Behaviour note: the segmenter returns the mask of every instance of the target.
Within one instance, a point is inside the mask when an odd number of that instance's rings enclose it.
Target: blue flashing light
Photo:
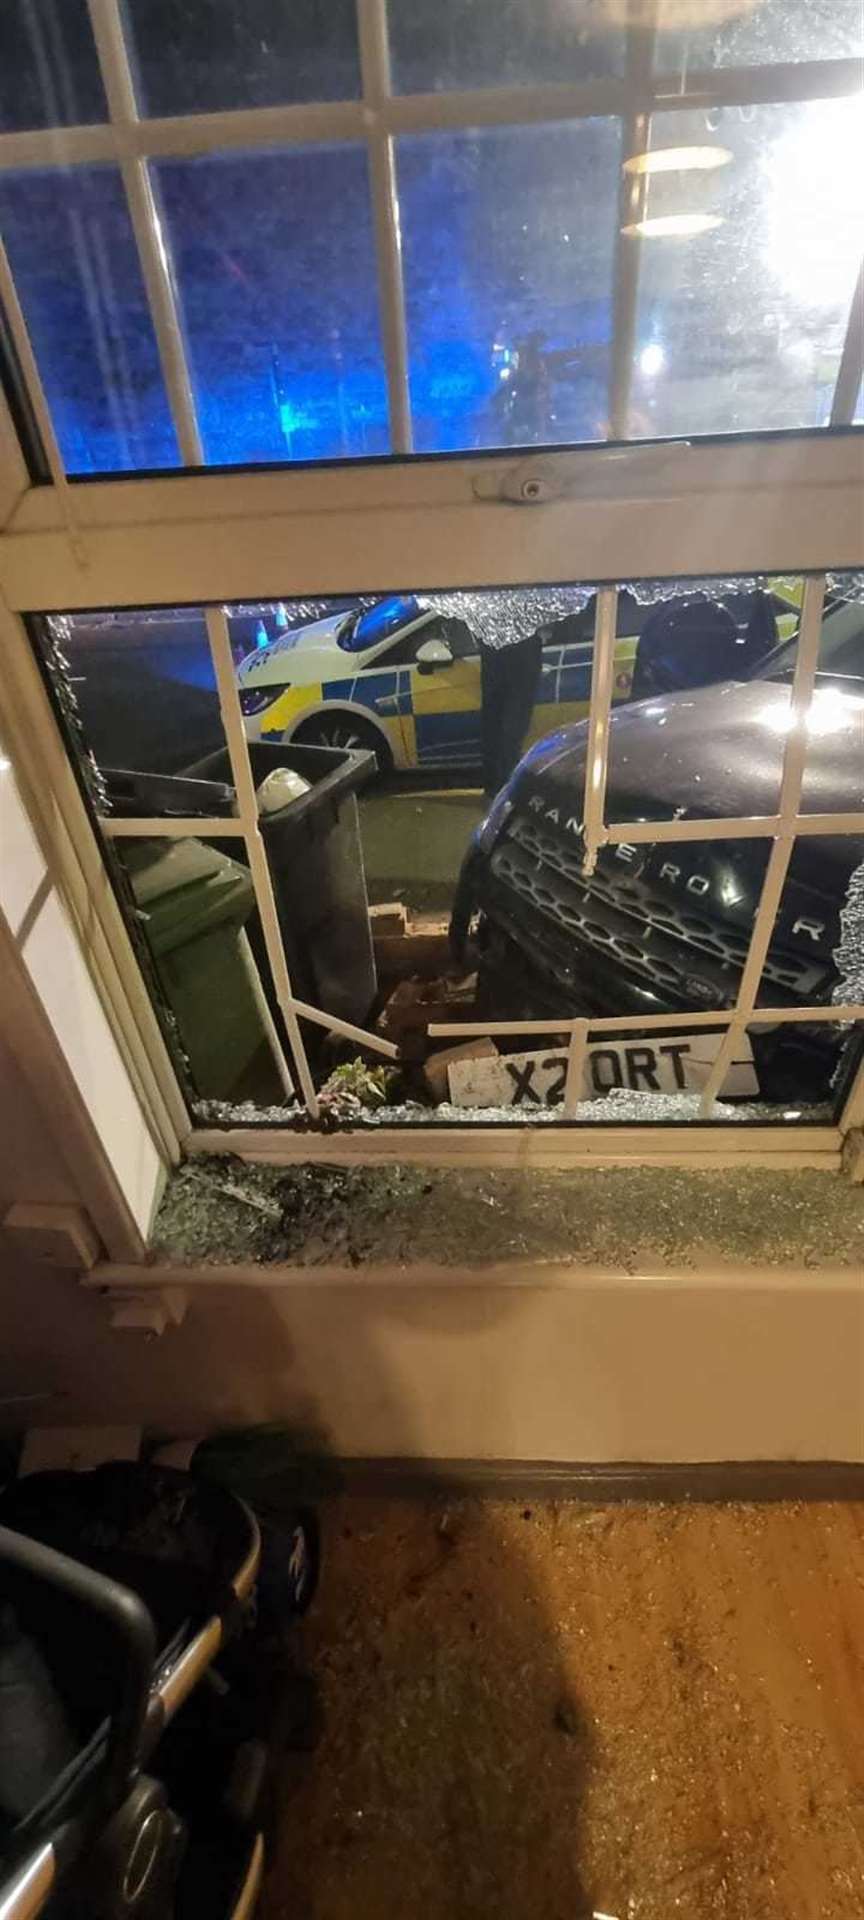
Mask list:
[[[350,652],[360,652],[384,640],[421,615],[422,609],[415,595],[393,595],[376,603],[361,614],[340,639],[338,644]]]

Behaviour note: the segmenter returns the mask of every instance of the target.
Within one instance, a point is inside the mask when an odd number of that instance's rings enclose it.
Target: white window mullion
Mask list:
[[[818,669],[826,581],[824,575],[810,577],[804,585],[795,670],[790,699],[790,725],[785,744],[778,811],[780,825],[770,855],[753,926],[748,955],[741,976],[734,1017],[716,1057],[701,1097],[702,1116],[709,1115],[725,1076],[737,1041],[745,1032],[753,1012],[794,847],[808,745],[807,722]]]
[[[770,62],[760,66],[739,67],[723,66],[687,72],[683,88],[677,75],[660,76],[654,84],[652,105],[658,111],[710,109],[726,105],[748,106],[806,102],[858,94],[861,89],[861,59],[853,57],[839,57],[822,61]]]
[[[629,28],[627,35],[627,86],[628,106],[622,122],[621,161],[613,282],[613,320],[608,437],[618,441],[628,437],[631,386],[636,337],[641,238],[632,230],[643,215],[647,191],[647,175],[626,173],[623,163],[649,148],[651,115],[644,105],[650,89],[653,70],[655,34],[652,27]]]
[[[287,1031],[301,1093],[311,1116],[318,1117],[319,1106],[293,1002],[293,991],[282,940],[272,880],[260,830],[256,794],[238,694],[227,620],[222,609],[208,608],[205,616],[240,824],[243,831],[263,937],[277,999]]]
[[[614,685],[614,668],[616,639],[618,594],[616,588],[601,588],[597,593],[589,711],[587,721],[587,740],[583,813],[583,871],[587,876],[594,872],[599,848],[603,844],[604,812],[609,746],[609,724]]]
[[[0,237],[0,304],[5,314],[29,402],[51,476],[60,519],[71,546],[73,563],[78,568],[81,558],[80,533],[73,493],[68,481],[62,456],[53,425],[50,411],[4,245]],[[15,460],[15,472],[19,471],[19,461]]]
[[[644,820],[607,824],[602,829],[601,844],[653,844],[745,839],[774,838],[781,830],[782,823],[779,814],[769,816],[693,818],[656,821]],[[843,813],[807,814],[796,822],[796,835],[810,837],[820,835],[842,836],[847,834],[864,835],[864,810]]]
[[[643,1033],[726,1027],[737,1021],[737,1010],[733,1008],[650,1014],[564,1017],[552,1012],[543,1019],[430,1022],[429,1037],[440,1038],[502,1036],[549,1037],[550,1033],[571,1033],[573,1028],[585,1023],[589,1036],[622,1032]],[[845,1002],[837,1004],[754,1009],[749,1019],[749,1025],[844,1024],[864,1018],[864,1003]]]
[[[117,135],[113,128],[105,123],[75,127],[39,128],[13,132],[0,132],[0,170],[13,172],[33,168],[45,169],[109,163],[119,158]]]
[[[851,424],[854,419],[856,405],[864,376],[864,258],[862,260],[851,304],[839,369],[832,402],[830,421],[832,426]]]
[[[182,458],[185,465],[200,466],[205,462],[165,242],[155,204],[147,163],[143,158],[125,157],[119,162],[164,380]],[[138,121],[138,111],[118,0],[87,0],[112,124],[120,131],[134,127]]]
[[[855,1129],[864,1129],[864,1057],[862,1057],[839,1123],[841,1130],[844,1134]]]
[[[303,1018],[394,1061],[399,1057],[395,1044],[298,999],[294,994],[280,930],[273,884],[260,827],[255,784],[239,699],[226,614],[221,608],[206,608],[206,622],[235,794],[238,819],[244,836],[259,916],[277,1001],[286,1026],[300,1090],[311,1117],[318,1117],[319,1105],[298,1020]]]
[[[31,484],[23,449],[19,440],[11,410],[1,386],[0,389],[0,533]]]
[[[384,117],[391,94],[391,73],[385,0],[358,0],[358,31],[364,103],[368,125],[367,148],[377,264],[380,316],[387,383],[391,449],[398,454],[411,453],[413,440],[408,372],[408,352],[394,145]]]
[[[642,79],[637,100],[620,77],[543,86],[523,85],[409,94],[387,94],[376,111],[389,135],[532,124],[650,111],[683,111],[728,105],[771,105],[850,96],[861,91],[861,63],[851,58],[737,69],[725,67],[688,74],[683,91],[674,76]],[[362,139],[368,129],[366,101],[342,100],[240,108],[139,119],[124,124],[45,128],[0,133],[0,169],[88,164],[131,156],[182,157],[225,150]]]

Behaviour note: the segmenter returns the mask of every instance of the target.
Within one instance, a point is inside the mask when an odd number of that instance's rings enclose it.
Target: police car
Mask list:
[[[413,595],[395,595],[366,607],[353,607],[287,630],[250,653],[237,669],[240,698],[248,739],[373,749],[382,768],[479,767],[481,760],[481,676],[479,643],[466,624]],[[584,717],[589,703],[593,638],[593,615],[582,634],[550,633],[544,646],[541,680],[526,744],[542,737],[555,726]],[[630,693],[638,636],[619,634],[616,652],[615,699],[626,699]]]

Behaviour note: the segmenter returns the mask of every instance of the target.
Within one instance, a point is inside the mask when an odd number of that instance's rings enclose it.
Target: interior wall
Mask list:
[[[54,1393],[42,1416],[50,1424],[141,1421],[175,1437],[238,1422],[279,1421],[293,1427],[299,1448],[338,1455],[585,1462],[759,1459],[864,1460],[864,1291],[816,1277],[785,1286],[698,1279],[640,1289],[631,1282],[545,1287],[379,1287],[362,1279],[350,1285],[193,1289],[185,1323],[154,1341],[111,1331],[102,1297],[79,1289],[71,1275],[32,1270],[15,1260],[0,1290],[0,1392],[10,1379]],[[42,1311],[33,1317],[33,1288],[39,1280]]]
[[[161,1190],[164,1168],[90,974],[87,961],[59,892],[53,883],[10,764],[0,745],[0,908],[13,961],[24,968],[64,1058],[135,1226],[146,1235]],[[0,1037],[4,1036],[5,1072],[13,1055],[18,1062],[16,1081],[9,1087],[0,1079],[0,1098],[13,1134],[17,1112],[52,1114],[52,1094],[41,1065],[38,1076],[38,1098],[21,1096],[31,1065],[21,1033],[13,1029],[9,1009],[0,1004]],[[20,1179],[12,1198],[26,1200],[46,1197],[34,1191],[42,1176],[39,1161],[59,1155],[46,1145],[44,1124],[39,1150],[26,1151],[26,1119],[20,1144],[13,1149]]]
[[[50,1204],[74,1204],[77,1199],[75,1185],[55,1138],[51,1133],[24,1074],[0,1030],[0,1218],[17,1199]]]

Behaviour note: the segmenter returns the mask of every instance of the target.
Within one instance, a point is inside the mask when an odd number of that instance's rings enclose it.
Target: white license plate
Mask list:
[[[618,1087],[626,1091],[667,1094],[700,1091],[706,1082],[724,1034],[699,1031],[612,1042],[594,1041],[587,1048],[578,1100],[600,1099]],[[563,1099],[567,1067],[567,1050],[548,1049],[538,1052],[453,1062],[448,1071],[451,1102],[461,1106],[554,1105]],[[760,1092],[749,1039],[741,1037],[718,1097],[745,1097]]]

